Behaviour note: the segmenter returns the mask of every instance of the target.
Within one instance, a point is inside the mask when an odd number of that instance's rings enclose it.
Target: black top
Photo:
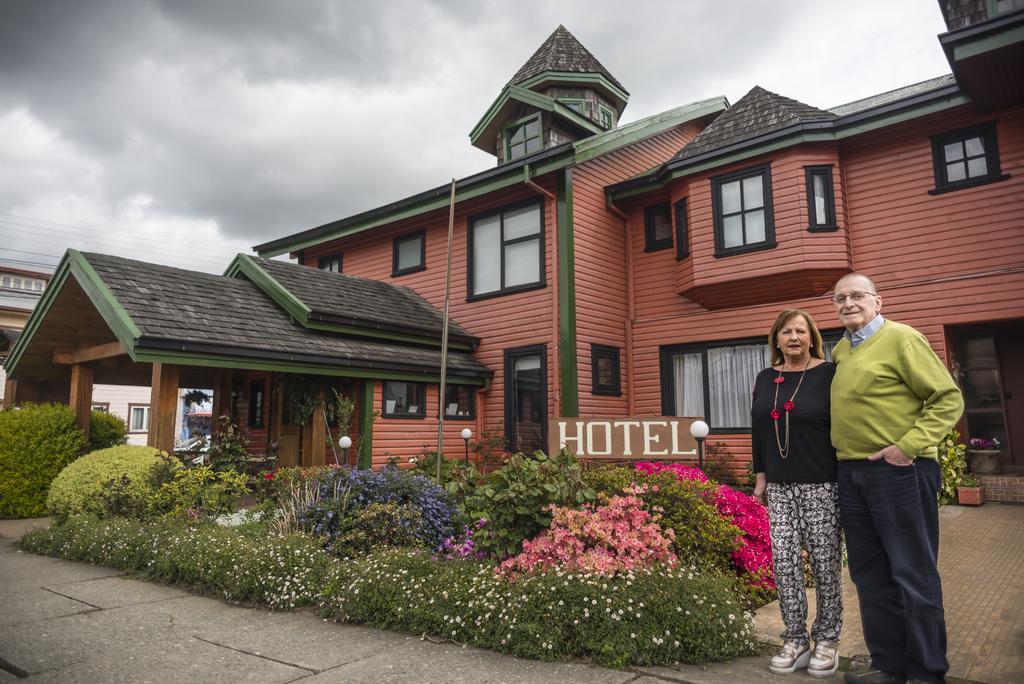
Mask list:
[[[752,405],[752,451],[754,472],[765,472],[768,482],[789,482],[812,483],[837,482],[836,452],[831,443],[830,432],[830,386],[835,373],[835,365],[829,361],[805,371],[783,371],[784,383],[775,385],[780,372],[770,367],[760,372],[755,381]],[[788,420],[791,433],[787,459],[781,457],[779,443],[785,448],[786,433],[785,402],[790,400],[801,378],[806,373]],[[778,424],[779,431],[777,442],[772,415],[773,408],[777,408],[781,414]],[[776,386],[778,390],[777,404],[775,400]]]

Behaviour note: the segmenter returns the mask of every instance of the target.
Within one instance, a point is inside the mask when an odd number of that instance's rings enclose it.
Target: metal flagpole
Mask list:
[[[454,222],[454,215],[456,184],[456,179],[452,177],[450,193],[450,204],[446,259],[445,292],[443,315],[441,361],[438,405],[437,459],[436,478],[437,485],[441,485],[441,479],[443,451],[442,451],[447,365],[449,315],[450,317],[450,287]]]

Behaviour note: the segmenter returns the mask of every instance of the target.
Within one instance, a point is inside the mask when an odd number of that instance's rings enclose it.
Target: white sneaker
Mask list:
[[[807,667],[811,657],[811,651],[808,643],[801,644],[794,641],[785,641],[779,654],[773,657],[770,662],[768,667],[769,671],[775,674],[790,674],[799,669]]]
[[[837,670],[839,661],[838,646],[838,642],[827,640],[821,640],[816,642],[813,654],[808,663],[807,667],[807,671],[810,676],[821,678],[827,678],[833,676]]]

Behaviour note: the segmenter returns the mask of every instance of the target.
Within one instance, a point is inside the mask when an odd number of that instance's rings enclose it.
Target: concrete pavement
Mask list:
[[[39,521],[0,521],[0,668],[0,684],[18,679],[61,682],[151,681],[155,682],[228,681],[287,682],[298,680],[333,682],[543,682],[608,684],[707,683],[786,681],[766,672],[766,657],[740,659],[720,665],[610,670],[579,663],[540,663],[402,634],[324,622],[310,612],[280,613],[231,605],[172,586],[130,579],[115,570],[21,553],[10,542]],[[1024,578],[1024,507],[989,504],[979,509],[945,508],[942,517],[942,568],[947,600],[952,675],[995,683],[1024,681]],[[863,653],[854,593],[848,583],[844,655]],[[777,642],[777,605],[771,604],[758,611],[758,631]],[[809,681],[807,674],[798,672],[787,681]]]

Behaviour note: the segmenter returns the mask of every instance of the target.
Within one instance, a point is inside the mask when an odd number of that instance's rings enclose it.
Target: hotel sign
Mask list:
[[[554,453],[563,448],[567,449],[578,457],[596,460],[680,460],[697,458],[696,440],[690,433],[690,425],[699,418],[670,416],[666,417],[643,417],[591,418],[587,419],[569,418],[551,419],[549,425],[549,453]]]

